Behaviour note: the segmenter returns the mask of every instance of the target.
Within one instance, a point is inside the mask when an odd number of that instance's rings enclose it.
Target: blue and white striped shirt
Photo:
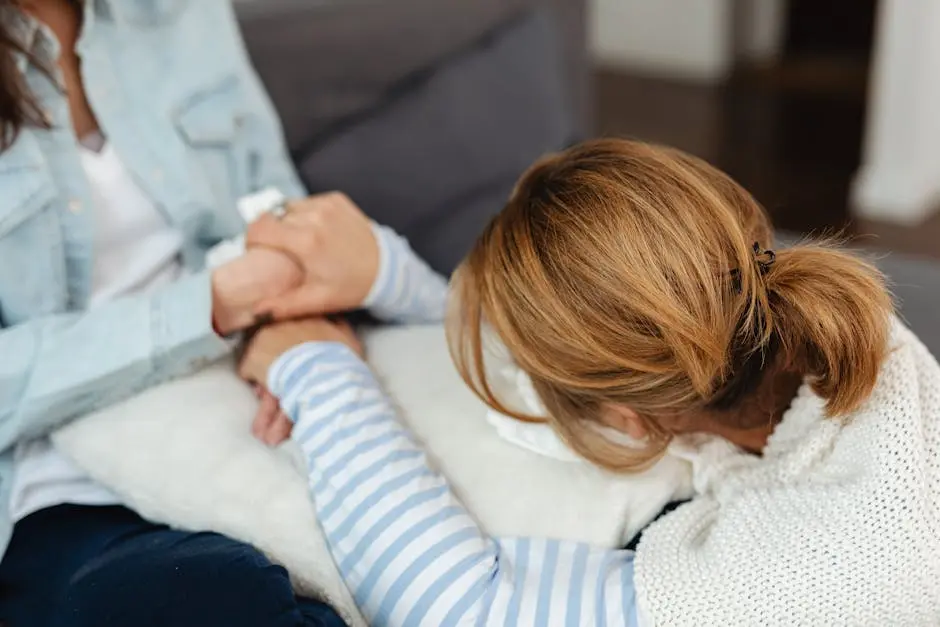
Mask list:
[[[573,542],[530,538],[491,538],[484,532],[451,491],[445,478],[430,468],[424,452],[397,419],[394,408],[365,363],[343,344],[310,342],[287,353],[270,369],[269,386],[295,424],[292,437],[301,445],[307,464],[311,493],[335,561],[368,622],[375,626],[518,625],[533,626],[562,625],[635,626],[636,622],[632,552],[601,549]],[[446,284],[414,255],[403,239],[384,229],[378,232],[383,252],[379,287],[373,291],[371,306],[385,317],[413,322],[438,320],[442,313]]]

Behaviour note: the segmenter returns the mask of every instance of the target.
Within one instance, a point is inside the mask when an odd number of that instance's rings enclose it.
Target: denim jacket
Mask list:
[[[124,297],[88,311],[93,255],[92,201],[71,126],[68,104],[56,71],[50,79],[24,57],[16,63],[52,125],[51,130],[24,128],[13,145],[0,156],[0,556],[11,532],[8,510],[13,446],[18,440],[43,434],[67,420],[115,402],[145,388],[192,371],[225,353],[228,347],[211,330],[211,290],[203,259],[209,247],[242,231],[244,225],[235,208],[237,197],[273,185],[290,197],[305,193],[287,156],[278,119],[248,60],[229,0],[85,0],[82,34],[78,43],[86,92],[101,128],[139,184],[185,238],[182,260],[188,271],[187,277],[152,295]],[[42,64],[54,69],[59,47],[50,31],[11,7],[3,7],[0,16]]]

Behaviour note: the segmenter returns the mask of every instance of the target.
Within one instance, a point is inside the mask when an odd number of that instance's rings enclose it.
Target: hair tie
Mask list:
[[[770,249],[766,250],[761,249],[759,242],[755,241],[753,245],[753,249],[755,257],[759,270],[762,275],[767,273],[776,260],[776,255],[774,251]]]
[[[755,241],[752,248],[759,271],[761,275],[766,274],[774,263],[776,259],[776,253],[772,250],[762,250],[758,242]],[[730,271],[732,289],[737,293],[741,293],[742,289],[740,269],[736,268]]]

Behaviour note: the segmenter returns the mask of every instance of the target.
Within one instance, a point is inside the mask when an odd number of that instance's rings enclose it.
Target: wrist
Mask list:
[[[269,378],[269,374],[271,370],[284,353],[280,352],[276,353],[272,353],[254,354],[251,359],[242,363],[239,373],[243,379],[262,385],[266,385]]]
[[[214,270],[211,276],[212,304],[212,321],[213,327],[217,334],[224,337],[245,329],[253,323],[253,319],[251,303],[245,301],[243,297],[239,300],[239,293],[237,277],[231,264],[226,264]]]
[[[341,372],[348,376],[373,376],[360,355],[346,344],[333,340],[315,340],[294,346],[278,355],[266,368],[267,378],[265,382],[272,394],[279,397],[290,390],[284,389],[289,380],[299,383],[297,379],[288,376],[305,362],[317,362],[329,364],[331,372]]]

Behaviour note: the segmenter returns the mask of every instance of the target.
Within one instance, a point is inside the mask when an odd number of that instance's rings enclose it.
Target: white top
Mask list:
[[[780,625],[919,626],[940,624],[940,367],[920,341],[898,321],[893,322],[891,349],[870,400],[843,421],[825,419],[822,401],[805,385],[782,419],[760,457],[744,454],[715,438],[701,445],[687,441],[698,497],[650,526],[644,534],[635,559],[637,600],[642,625],[696,626],[703,625]]]
[[[118,154],[97,135],[82,140],[81,161],[92,193],[95,231],[91,308],[123,295],[148,292],[176,280],[183,272],[179,256],[183,241],[182,234],[171,227],[125,168]],[[65,503],[99,505],[119,503],[116,495],[93,480],[53,447],[48,437],[18,443],[14,453],[14,469],[10,509],[11,519],[15,522],[38,510]]]
[[[487,410],[487,421],[493,426],[500,437],[515,445],[535,453],[560,461],[572,463],[589,463],[586,459],[579,455],[560,437],[547,420],[543,422],[524,422],[503,414],[491,408]],[[528,375],[514,364],[508,364],[496,371],[497,377],[491,377],[490,384],[496,391],[501,401],[508,406],[534,417],[546,417],[547,412]],[[595,423],[589,422],[587,426],[614,443],[624,446],[642,447],[643,443],[618,430]],[[672,500],[682,498],[685,488],[677,482]]]

